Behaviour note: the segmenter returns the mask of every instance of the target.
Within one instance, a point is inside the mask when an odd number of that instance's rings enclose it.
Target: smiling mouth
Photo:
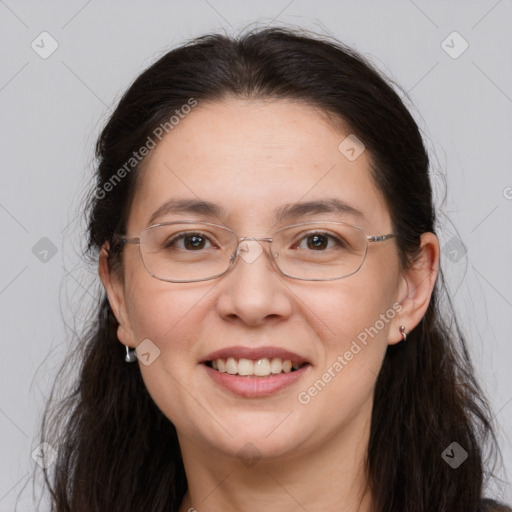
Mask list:
[[[265,377],[274,376],[285,373],[291,373],[296,371],[305,366],[309,365],[309,363],[299,363],[288,360],[283,360],[280,358],[261,358],[257,360],[253,360],[242,358],[227,357],[229,358],[218,358],[211,361],[207,361],[203,364],[221,373],[226,373],[232,375],[250,377]]]

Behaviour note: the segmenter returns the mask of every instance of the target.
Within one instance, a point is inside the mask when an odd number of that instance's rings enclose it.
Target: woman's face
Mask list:
[[[266,242],[260,242],[261,253],[254,244],[249,246],[255,257],[239,258],[226,275],[209,281],[175,284],[154,278],[144,269],[137,244],[124,246],[124,280],[114,280],[119,301],[116,313],[121,325],[118,334],[121,341],[134,348],[145,340],[146,364],[139,363],[144,381],[157,406],[175,425],[183,448],[223,456],[287,457],[319,448],[326,440],[367,429],[371,413],[373,389],[388,344],[399,342],[401,276],[395,239],[369,244],[365,263],[357,273],[343,279],[328,281],[299,281],[280,274],[273,269]],[[359,226],[369,235],[381,235],[393,232],[385,201],[371,179],[369,154],[365,150],[354,160],[347,141],[338,149],[348,134],[335,129],[317,110],[303,104],[284,101],[264,102],[231,99],[215,103],[201,103],[176,126],[149,155],[139,181],[127,225],[128,236],[136,236],[147,227],[154,212],[169,199],[200,200],[215,203],[225,213],[214,216],[199,212],[163,213],[150,223],[189,219],[225,225],[241,237],[269,237],[280,228],[290,224],[309,221],[340,221]],[[212,353],[222,350],[256,361],[286,351],[307,364],[297,372],[266,377],[222,374],[203,363]],[[279,221],[275,213],[287,204],[336,199],[359,211],[360,216],[341,211],[303,214]],[[278,378],[285,385],[273,387]]]

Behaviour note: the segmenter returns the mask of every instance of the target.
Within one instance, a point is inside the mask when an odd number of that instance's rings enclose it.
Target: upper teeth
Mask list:
[[[233,375],[238,374],[244,376],[256,375],[257,376],[267,376],[271,374],[278,374],[282,372],[289,373],[292,368],[297,369],[301,366],[299,363],[294,363],[290,360],[283,360],[280,358],[262,358],[255,361],[243,358],[237,359],[233,357],[228,357],[227,359],[219,358],[211,361],[213,368],[221,372],[226,372]]]

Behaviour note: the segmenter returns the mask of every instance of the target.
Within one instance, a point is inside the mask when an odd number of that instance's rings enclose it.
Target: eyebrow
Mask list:
[[[308,215],[316,215],[326,213],[334,213],[348,215],[359,219],[364,220],[365,218],[362,212],[340,199],[336,198],[324,198],[326,199],[296,203],[290,203],[283,205],[275,210],[275,217],[278,222],[286,221],[291,219]],[[148,222],[151,226],[156,219],[165,214],[171,213],[200,215],[209,217],[226,218],[227,212],[222,206],[208,201],[192,199],[170,199],[161,205],[150,217]]]

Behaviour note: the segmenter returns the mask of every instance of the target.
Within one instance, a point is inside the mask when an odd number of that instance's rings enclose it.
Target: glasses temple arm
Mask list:
[[[397,236],[398,235],[394,233],[391,233],[389,234],[382,235],[368,236],[367,239],[370,242],[380,242]]]

